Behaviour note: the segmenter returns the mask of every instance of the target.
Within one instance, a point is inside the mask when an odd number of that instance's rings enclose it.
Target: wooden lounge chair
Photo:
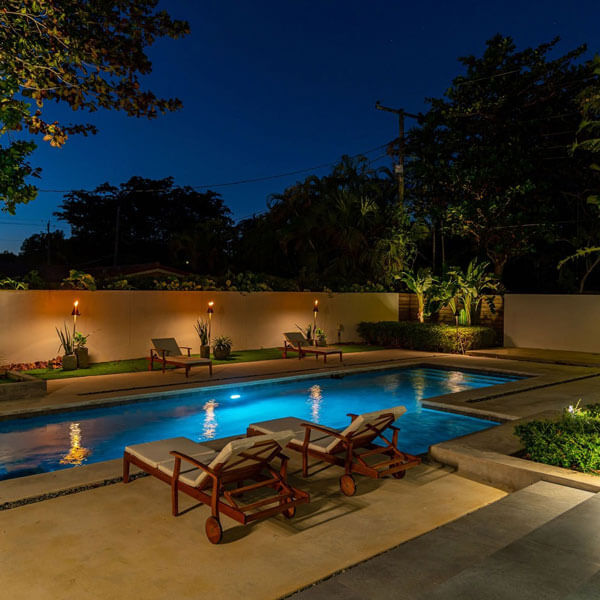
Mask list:
[[[392,424],[407,411],[404,406],[401,406],[357,415],[350,413],[351,423],[341,431],[292,417],[252,424],[248,428],[248,435],[262,435],[268,433],[274,433],[283,429],[293,431],[294,435],[287,447],[301,453],[303,476],[308,476],[308,458],[311,457],[343,467],[345,472],[340,478],[340,489],[346,496],[353,496],[356,490],[355,473],[378,479],[389,475],[397,479],[405,477],[406,470],[420,464],[421,458],[402,452],[398,448],[398,428]],[[384,436],[386,430],[392,431],[392,440]]]
[[[232,440],[218,453],[203,445],[186,438],[176,438],[125,447],[123,461],[123,482],[128,483],[130,463],[169,484],[171,488],[172,513],[175,517],[179,514],[178,495],[182,492],[211,507],[211,515],[206,521],[205,528],[208,539],[215,544],[222,540],[221,512],[240,523],[245,524],[281,513],[288,519],[294,516],[297,505],[310,502],[309,494],[287,484],[287,457],[280,452],[292,437],[292,432],[282,431],[274,434]],[[273,491],[269,495],[244,505],[239,501],[243,493],[263,491],[269,488]],[[270,464],[276,459],[280,459],[280,467],[276,468]],[[255,480],[250,485],[243,485],[246,480]]]
[[[150,349],[149,366],[150,372],[153,368],[155,361],[162,363],[162,372],[165,373],[165,367],[168,363],[178,367],[184,367],[186,378],[189,377],[189,372],[192,367],[203,365],[208,366],[210,375],[212,376],[212,360],[207,358],[191,357],[191,347],[180,347],[174,338],[158,338],[151,340],[154,347]],[[181,348],[187,350],[187,356],[182,353]]]
[[[287,359],[287,351],[292,350],[298,352],[298,358],[301,359],[307,354],[314,354],[318,361],[318,356],[323,356],[325,363],[328,355],[338,354],[341,363],[343,356],[342,350],[338,348],[329,346],[313,346],[301,332],[288,332],[284,334],[284,345],[282,349],[283,357]]]

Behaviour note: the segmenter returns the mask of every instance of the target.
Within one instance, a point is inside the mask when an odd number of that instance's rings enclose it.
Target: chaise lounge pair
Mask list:
[[[288,457],[281,452],[286,447],[302,454],[302,476],[308,476],[308,456],[345,468],[340,480],[340,488],[345,495],[353,495],[357,489],[353,474],[360,474],[375,478],[390,476],[401,479],[408,469],[420,464],[420,458],[401,452],[397,447],[399,429],[393,426],[394,421],[407,410],[403,406],[359,415],[351,415],[351,422],[342,432],[292,417],[252,424],[248,428],[247,437],[231,441],[218,453],[207,446],[182,437],[135,445],[126,447],[123,460],[123,482],[128,483],[131,464],[169,484],[171,488],[172,515],[179,515],[179,491],[211,507],[211,516],[206,520],[205,529],[209,542],[218,543],[222,540],[221,512],[243,524],[282,513],[287,518],[293,518],[297,506],[311,501],[308,493],[290,485],[287,480]],[[242,495],[270,491],[270,495],[242,505]],[[391,441],[383,435],[388,428],[393,432]],[[280,461],[279,468],[271,464],[276,460]]]

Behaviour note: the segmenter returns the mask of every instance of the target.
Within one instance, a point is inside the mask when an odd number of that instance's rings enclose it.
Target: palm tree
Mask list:
[[[485,299],[489,306],[492,313],[496,312],[493,297],[500,287],[500,283],[496,276],[488,271],[489,262],[479,262],[476,257],[469,264],[465,272],[459,268],[455,268],[449,271],[449,275],[454,278],[457,288],[457,296],[461,302],[465,311],[466,325],[472,325],[475,317],[479,313],[481,302]]]
[[[437,282],[433,277],[430,269],[419,269],[416,273],[404,272],[395,278],[402,280],[411,292],[412,291],[416,296],[418,306],[417,313],[417,318],[420,323],[424,323],[425,309],[425,300],[426,296]]]

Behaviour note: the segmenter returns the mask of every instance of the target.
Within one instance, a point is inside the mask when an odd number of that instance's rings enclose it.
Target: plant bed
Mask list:
[[[600,404],[594,404],[586,407],[572,406],[565,410],[561,416],[554,420],[535,420],[515,426],[515,433],[524,445],[522,457],[533,461],[592,474],[600,475]]]
[[[42,396],[46,394],[47,386],[46,381],[41,381],[34,377],[13,371],[1,371],[0,376],[0,401],[12,400],[16,400],[24,398],[37,397]]]
[[[470,350],[496,346],[496,331],[489,327],[477,326],[452,326],[444,324],[428,323],[422,323],[410,321],[383,321],[381,322],[361,322],[357,328],[359,335],[368,343],[383,346],[425,351],[452,353],[464,353]]]

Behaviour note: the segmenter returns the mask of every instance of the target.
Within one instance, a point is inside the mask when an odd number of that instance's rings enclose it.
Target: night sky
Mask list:
[[[155,67],[146,84],[158,95],[180,97],[184,109],[149,121],[104,111],[89,115],[52,107],[52,116],[72,122],[94,122],[101,130],[95,137],[72,136],[62,149],[51,148],[40,140],[31,164],[43,167],[42,179],[35,183],[42,190],[91,189],[105,181],[117,185],[136,175],[152,178],[173,176],[177,185],[202,186],[287,173],[337,161],[342,154],[356,155],[381,146],[398,135],[395,115],[374,110],[375,100],[413,112],[426,109],[425,97],[440,97],[459,71],[457,56],[482,53],[485,41],[497,32],[514,37],[519,49],[561,37],[560,54],[588,42],[588,56],[600,51],[600,5],[598,0],[463,1],[375,2],[352,0],[297,1],[166,0],[162,4],[174,17],[189,20],[192,32],[182,40],[161,40],[149,51]],[[53,230],[62,226],[52,214],[62,199],[61,193],[41,192],[35,201],[19,208],[15,217],[0,212],[0,249],[18,252],[22,239],[45,228],[49,219]],[[221,194],[237,219],[265,210],[267,195],[281,191],[309,173],[248,184],[213,188]],[[390,164],[382,149],[367,153],[374,166]],[[321,176],[331,167],[313,170]]]

